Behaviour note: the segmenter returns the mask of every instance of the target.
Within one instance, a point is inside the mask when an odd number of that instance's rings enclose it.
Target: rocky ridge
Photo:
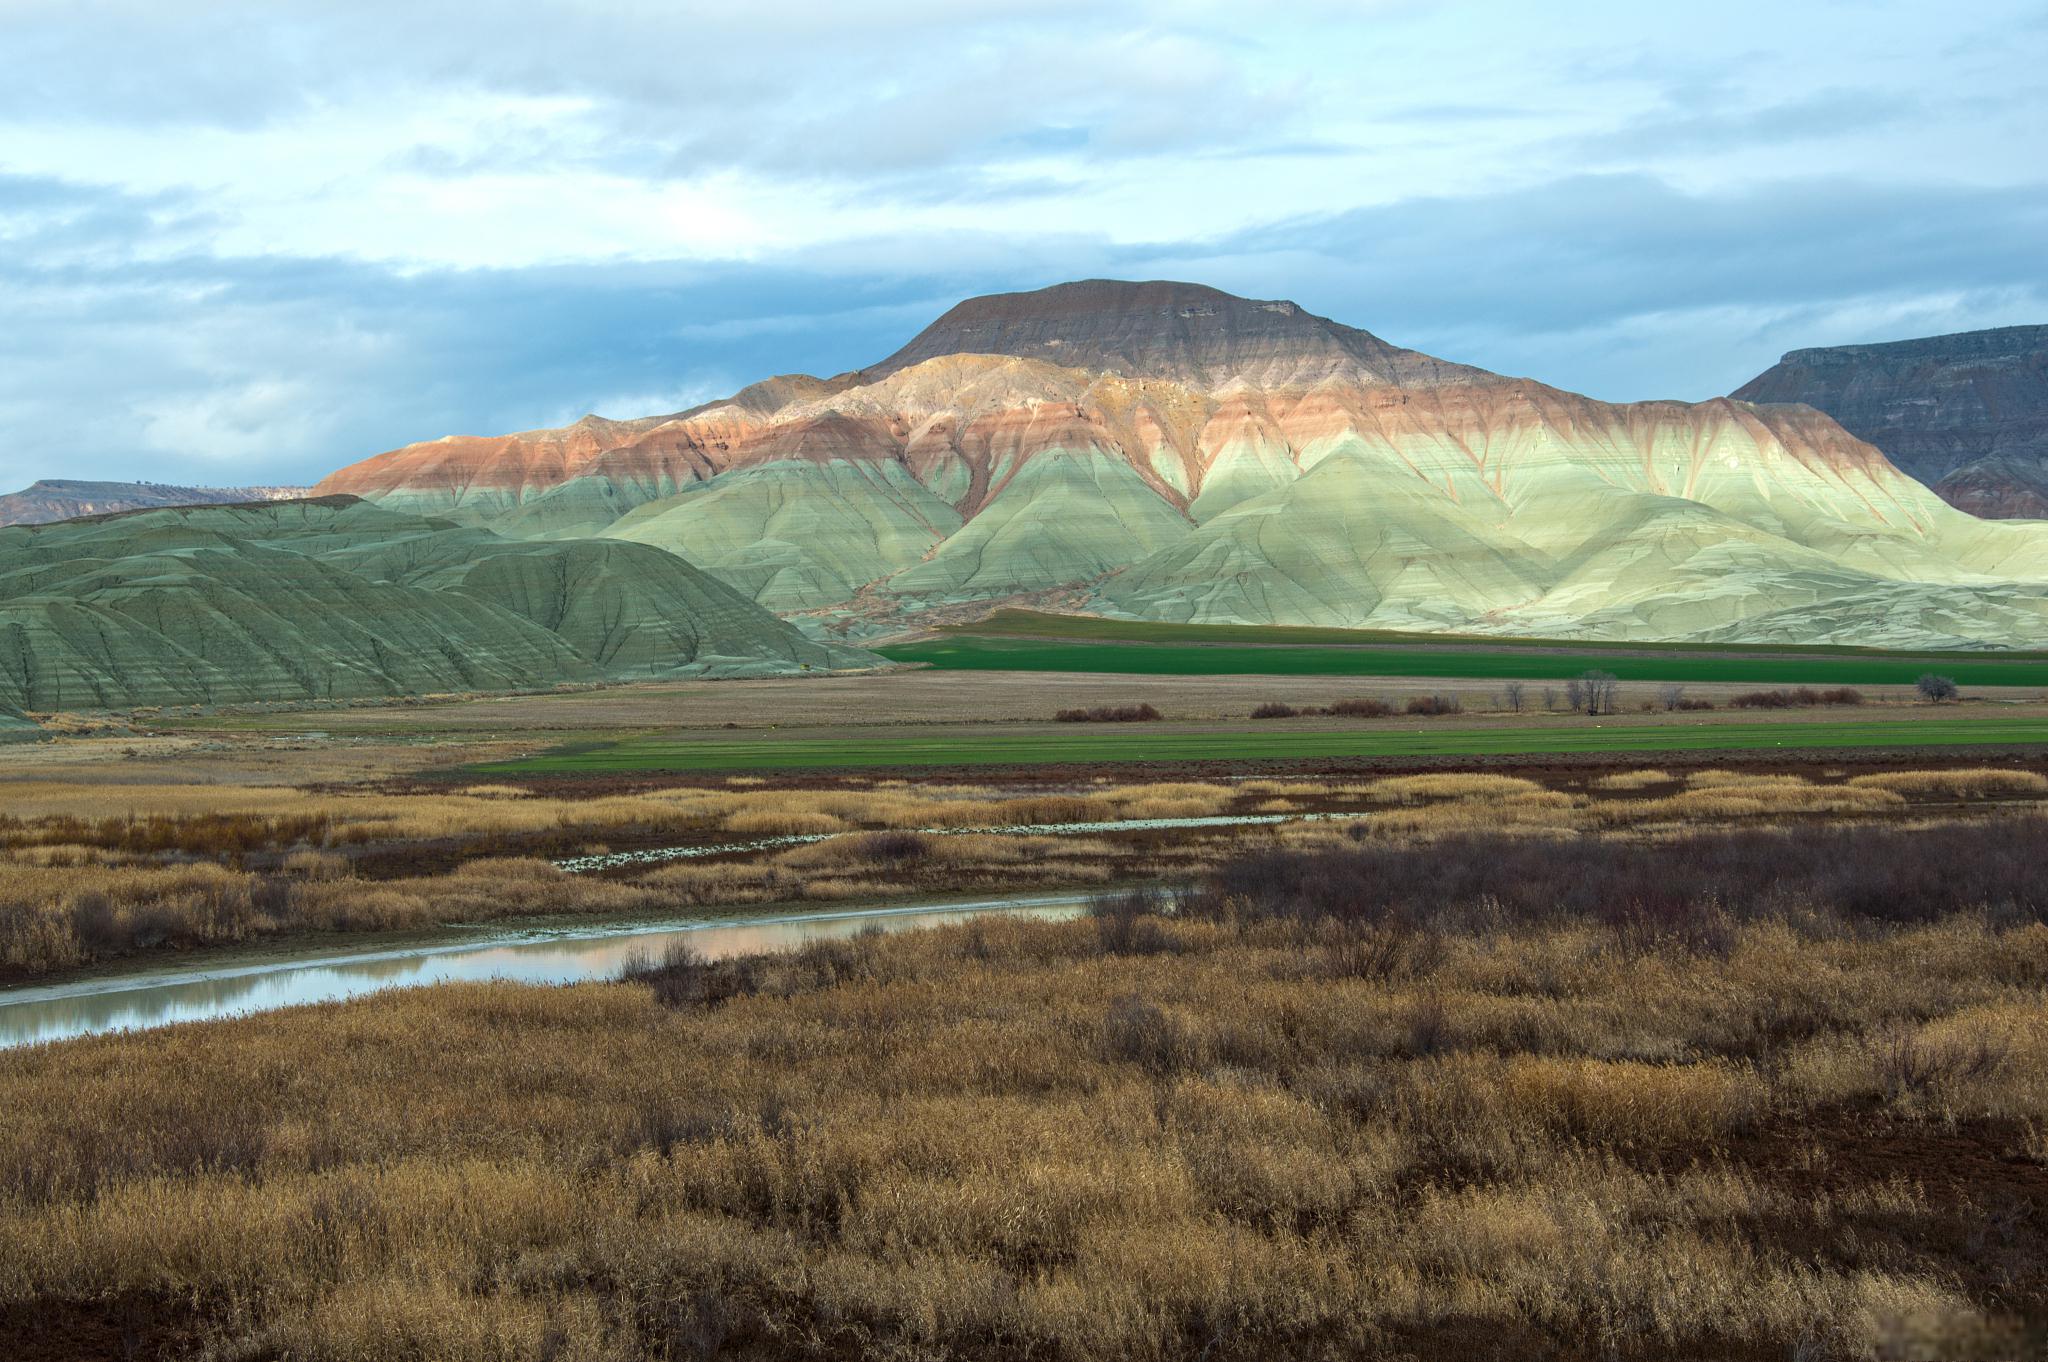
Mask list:
[[[1733,394],[1739,399],[1763,403],[1801,403],[1827,413],[1853,434],[1879,448],[1902,470],[1927,484],[1952,505],[1985,518],[2048,518],[2048,326],[2023,326],[1877,344],[1795,350]]]

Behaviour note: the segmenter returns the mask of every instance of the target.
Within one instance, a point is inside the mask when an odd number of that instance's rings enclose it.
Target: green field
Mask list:
[[[1435,728],[1200,730],[1142,728],[1076,731],[763,739],[690,738],[632,739],[610,744],[567,748],[516,761],[484,764],[470,769],[482,774],[531,775],[583,772],[781,770],[835,768],[1286,760],[1352,757],[1398,757],[1574,753],[2048,744],[2048,718],[1926,719],[1848,721],[1675,724]]]
[[[972,637],[991,636],[1135,643],[1182,643],[1377,647],[1394,646],[1428,649],[1475,648],[1483,651],[1530,650],[1624,654],[1694,654],[1876,658],[1931,663],[1951,661],[2016,661],[2048,664],[2048,651],[1930,650],[1901,651],[1845,645],[1731,644],[1695,642],[1590,643],[1581,640],[1305,626],[1181,624],[1048,613],[1021,609],[1001,609],[974,623],[942,626],[939,633]]]
[[[1364,646],[1101,642],[964,635],[938,640],[874,648],[891,660],[953,670],[1011,670],[1163,675],[1256,675],[1467,678],[1557,681],[1597,668],[1626,681],[1713,682],[1762,685],[1910,685],[1922,674],[1935,670],[1963,685],[2048,687],[2048,661],[1880,653],[1747,655],[1729,653],[1606,651],[1581,645],[1572,651],[1518,649],[1484,650],[1468,646]]]

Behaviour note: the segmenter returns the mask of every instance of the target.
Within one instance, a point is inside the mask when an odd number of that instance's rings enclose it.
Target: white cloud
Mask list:
[[[533,424],[594,408],[616,415],[793,367],[845,367],[875,358],[958,293],[1102,273],[1175,273],[1315,304],[1403,341],[1472,346],[1460,355],[1619,396],[1709,391],[1759,346],[1839,340],[1846,331],[2006,321],[2039,299],[2039,269],[2020,255],[2048,132],[2048,30],[2032,0],[1940,8],[1909,0],[1659,6],[1604,0],[1535,7],[1501,0],[1295,0],[1254,9],[1217,0],[878,0],[872,4],[613,0],[377,0],[287,7],[260,0],[0,0],[0,307],[24,323],[0,340],[0,453],[24,473],[48,471],[48,429],[68,429],[67,456],[112,477],[275,461],[297,475],[420,435]],[[1890,183],[1927,202],[1861,197],[1878,217],[1792,212],[1787,202]],[[667,301],[653,308],[618,282],[641,278]]]

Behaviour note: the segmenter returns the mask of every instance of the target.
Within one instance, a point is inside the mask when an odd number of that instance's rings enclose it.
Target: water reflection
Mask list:
[[[498,932],[483,940],[352,954],[311,952],[274,962],[194,971],[156,971],[47,986],[0,990],[0,1048],[59,1040],[81,1035],[248,1014],[294,1005],[339,1000],[387,989],[459,981],[500,980],[547,984],[614,978],[632,957],[659,957],[671,942],[684,940],[709,958],[787,949],[818,939],[851,936],[873,926],[889,930],[945,924],[994,911],[1052,918],[1075,914],[1085,900],[1071,895],[1046,895],[905,908],[856,910],[737,921],[644,923],[559,931]]]

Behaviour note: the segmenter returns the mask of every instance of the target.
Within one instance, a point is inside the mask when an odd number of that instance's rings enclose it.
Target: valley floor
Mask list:
[[[1354,679],[911,674],[627,688],[400,705],[77,720],[56,740],[0,748],[0,993],[157,965],[415,940],[459,922],[600,924],[1060,890],[1098,903],[1082,920],[1004,918],[717,961],[681,951],[614,981],[545,988],[485,981],[0,1051],[0,1355],[238,1359],[836,1357],[2006,1357],[2048,1348],[2048,925],[2048,746],[1680,749],[1694,722],[1791,734],[1820,725],[2048,724],[2036,700],[1583,716],[1488,712],[1483,690],[1449,716],[1249,718],[1260,703],[1319,709],[1360,695]],[[1040,746],[1023,764],[962,769],[504,771],[523,758],[636,744],[981,743],[1008,732]],[[1596,733],[1604,723],[1673,734],[1660,750],[1423,758],[1317,752],[1251,771],[1218,746],[1233,734]],[[1140,723],[1053,723],[1053,708],[1147,704],[1164,717]],[[1153,743],[1131,763],[1055,761],[1053,744]]]
[[[1247,847],[1317,844],[1354,835],[1423,839],[1482,826],[1542,834],[1660,835],[1699,826],[2003,816],[2035,808],[2048,790],[2048,705],[1975,700],[1939,706],[1868,697],[1861,706],[1584,715],[1492,711],[1483,692],[1449,715],[1342,718],[1312,712],[1359,697],[1349,683],[1310,678],[1044,676],[918,671],[870,676],[642,686],[418,703],[81,720],[79,735],[0,749],[0,984],[45,979],[147,957],[314,936],[368,940],[456,923],[555,915],[581,921],[813,907],[1186,878]],[[1155,706],[1155,723],[1054,723],[1053,708]],[[1293,718],[1250,719],[1254,707],[1275,704],[1305,711]],[[1972,772],[1947,784],[1911,772]]]
[[[625,983],[553,989],[482,983],[0,1055],[0,1334],[18,1359],[113,1355],[331,1359],[946,1357],[1990,1358],[2031,1355],[2048,1341],[2047,930],[2035,860],[1994,827],[1566,844],[1508,839],[1273,853],[1228,864],[1180,902],[1114,897],[1079,922],[997,920],[717,964],[677,955]]]

